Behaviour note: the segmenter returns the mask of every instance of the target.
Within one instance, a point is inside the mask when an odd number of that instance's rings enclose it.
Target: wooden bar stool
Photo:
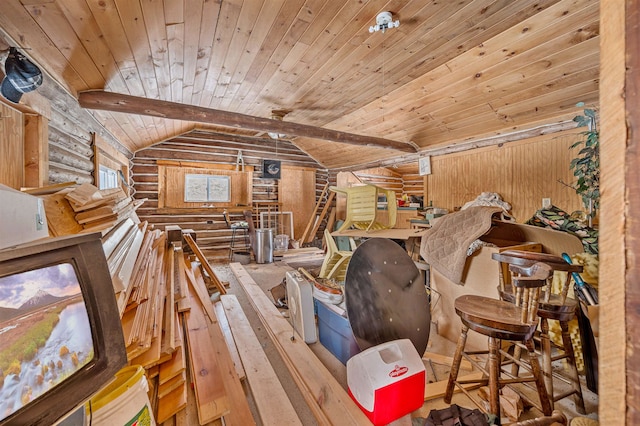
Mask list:
[[[503,385],[526,382],[534,382],[539,396],[541,412],[548,416],[552,414],[552,406],[546,389],[543,375],[535,351],[533,337],[539,322],[537,312],[541,288],[546,285],[546,280],[552,273],[551,268],[543,263],[535,263],[527,267],[512,264],[508,268],[515,274],[511,283],[516,288],[515,303],[474,295],[464,295],[457,298],[454,303],[455,310],[462,322],[462,330],[456,349],[444,398],[445,403],[451,403],[454,387],[458,386],[481,410],[486,411],[483,405],[463,387],[469,381],[458,381],[457,378],[461,362],[463,356],[484,373],[483,379],[472,381],[489,387],[489,413],[496,415],[500,424],[499,390]],[[531,366],[532,376],[502,377],[500,344],[503,341],[522,342],[528,350]],[[469,329],[488,337],[488,351],[464,351]],[[488,354],[486,368],[470,355]]]
[[[576,317],[579,302],[566,296],[571,285],[573,272],[580,273],[583,269],[581,265],[569,264],[561,257],[550,254],[511,250],[491,255],[494,260],[510,264],[516,263],[522,266],[527,266],[537,262],[545,263],[554,271],[566,272],[567,276],[559,293],[553,293],[551,287],[552,276],[548,280],[547,287],[540,299],[538,307],[538,315],[540,319],[540,340],[541,344],[542,366],[545,377],[545,382],[553,405],[557,401],[566,397],[573,395],[577,411],[585,415],[585,407],[572,343],[569,331],[569,322]],[[558,353],[552,354],[552,345],[549,330],[549,320],[558,320],[561,330],[562,346],[557,347]],[[568,374],[553,373],[552,362],[566,358]],[[500,290],[501,297],[505,300],[513,301],[513,293],[504,277]],[[554,377],[567,383],[570,387],[567,391],[560,393],[554,392]],[[513,363],[512,373],[517,375],[519,364]],[[518,357],[520,349],[516,347],[514,357]]]

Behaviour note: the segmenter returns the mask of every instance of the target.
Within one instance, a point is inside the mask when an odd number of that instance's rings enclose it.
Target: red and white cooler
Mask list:
[[[425,367],[419,354],[409,339],[401,339],[381,344],[370,348],[350,358],[347,362],[347,381],[349,394],[374,425],[385,425],[404,416],[419,408],[423,405],[426,378]]]

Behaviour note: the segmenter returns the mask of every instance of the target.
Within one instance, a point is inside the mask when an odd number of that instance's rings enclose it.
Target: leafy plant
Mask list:
[[[576,157],[571,161],[570,166],[577,180],[573,186],[577,194],[581,196],[585,207],[592,215],[599,207],[600,193],[599,188],[600,168],[599,145],[599,134],[597,126],[597,115],[595,109],[584,109],[584,115],[575,116],[573,121],[577,123],[578,127],[588,126],[588,130],[580,133],[586,137],[571,145],[571,149],[576,148],[580,148]]]

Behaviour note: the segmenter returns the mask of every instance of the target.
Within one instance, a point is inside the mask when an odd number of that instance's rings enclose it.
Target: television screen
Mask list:
[[[0,424],[51,424],[82,403],[113,378],[115,373],[126,364],[126,352],[111,279],[99,236],[95,234],[51,240],[43,244],[0,251]]]
[[[63,263],[0,278],[0,358],[0,413],[6,416],[11,414],[32,400],[49,391],[64,379],[80,369],[93,358],[93,340],[88,316],[75,270],[70,263]]]

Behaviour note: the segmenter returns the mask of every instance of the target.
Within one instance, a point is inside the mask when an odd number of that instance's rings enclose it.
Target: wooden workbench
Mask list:
[[[334,231],[331,235],[335,237],[341,236],[363,238],[385,238],[405,240],[412,238],[421,238],[427,230],[425,229],[404,229],[391,228],[393,229],[372,230],[368,231],[364,230],[352,229],[341,231]]]

